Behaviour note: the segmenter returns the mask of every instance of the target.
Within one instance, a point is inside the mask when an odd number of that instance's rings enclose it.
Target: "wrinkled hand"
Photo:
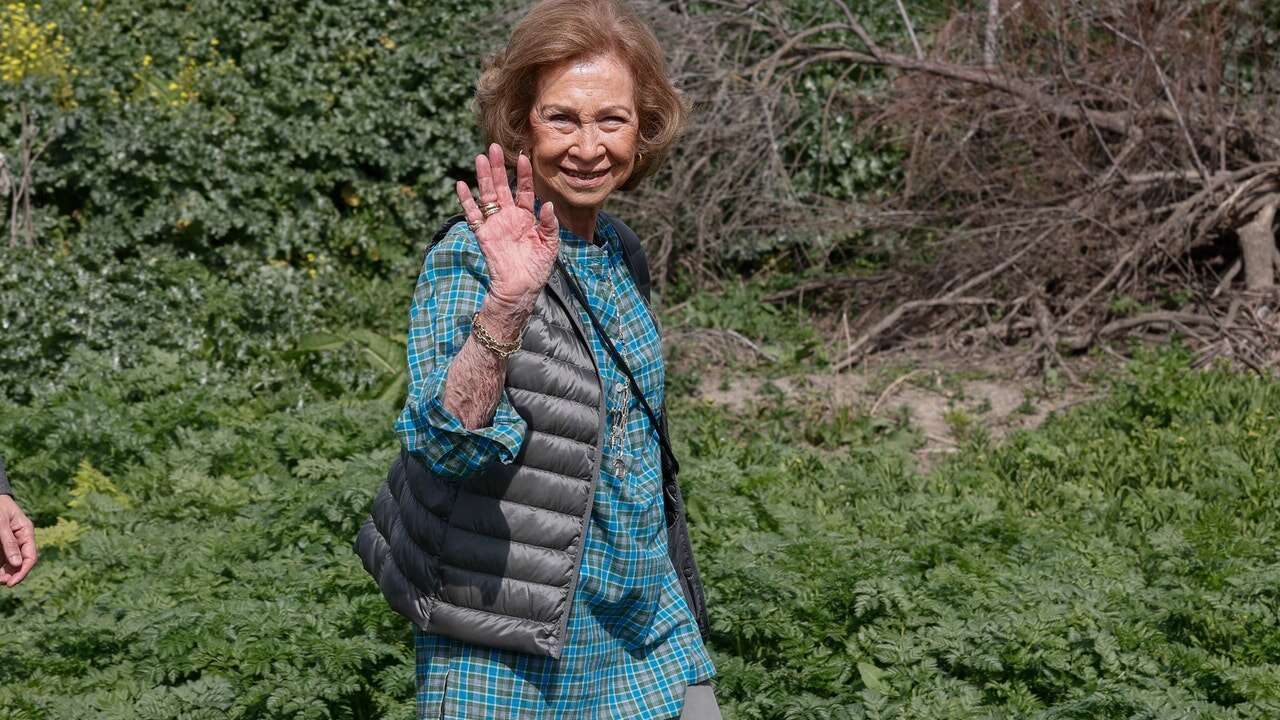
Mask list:
[[[548,280],[557,254],[559,225],[551,202],[543,202],[538,218],[534,216],[534,195],[532,169],[528,158],[521,153],[516,166],[517,184],[514,198],[508,183],[503,150],[497,143],[490,145],[487,155],[476,156],[479,203],[474,199],[466,183],[459,181],[456,187],[458,198],[469,223],[480,225],[476,235],[487,265],[491,281],[489,293],[501,301],[515,307],[531,308],[537,296]],[[502,210],[486,218],[482,215],[479,205],[495,202]]]
[[[37,556],[33,524],[9,495],[0,495],[0,582],[9,587],[14,587],[27,575],[36,562]]]

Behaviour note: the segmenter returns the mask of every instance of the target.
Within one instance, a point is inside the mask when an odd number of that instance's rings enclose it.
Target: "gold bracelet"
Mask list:
[[[479,311],[473,317],[473,335],[479,343],[492,352],[500,359],[505,359],[520,349],[521,343],[519,336],[513,343],[502,343],[496,340],[479,322]]]

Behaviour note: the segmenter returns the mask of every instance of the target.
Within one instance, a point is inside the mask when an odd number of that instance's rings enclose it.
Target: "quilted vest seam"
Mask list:
[[[542,322],[550,327],[554,327],[570,335],[575,335],[575,331],[572,327],[566,326],[549,319],[545,316],[535,316]]]
[[[440,599],[436,599],[437,604],[451,608],[490,615],[518,622],[541,626],[554,625],[556,621],[543,621],[509,615],[463,605],[459,605]],[[552,636],[556,635],[553,631]]]
[[[389,537],[377,526],[376,519],[373,525],[373,529],[382,540],[385,547],[382,553],[384,563],[389,562],[409,585],[415,595],[414,603],[417,607],[422,619],[419,625],[424,628],[430,621],[431,612],[439,599],[432,594],[424,593],[420,587],[413,581],[396,558]],[[398,501],[394,518],[396,522],[401,522],[399,515],[399,504]],[[410,537],[416,546],[421,547]],[[425,599],[425,609],[423,606]],[[406,536],[410,535],[406,532]]]
[[[510,499],[503,497],[498,497],[470,490],[462,490],[466,493],[473,496],[519,505],[537,510],[553,513],[567,517],[578,518],[579,516],[575,513],[566,513],[562,511],[542,506]],[[562,476],[574,480],[578,480],[575,478],[569,478],[569,476]],[[455,525],[453,527],[460,529],[465,529]],[[520,466],[524,468],[530,466]],[[479,535],[484,533],[475,533]]]
[[[552,432],[541,430],[529,427],[526,436],[533,434],[557,438],[580,445],[584,445],[593,449],[599,445],[586,442]],[[549,471],[569,478],[590,481],[590,478],[578,478],[575,476],[553,471]]]
[[[565,555],[569,554],[567,550],[555,547],[545,546],[519,541],[507,537],[495,536],[454,525],[450,528],[471,535],[490,538],[513,544],[520,545],[527,547],[557,552]],[[571,517],[577,517],[564,513],[558,513],[558,511],[549,511],[559,514]],[[454,564],[453,567],[459,567]]]
[[[396,512],[394,517],[394,521],[404,526],[405,530],[405,536],[423,553],[429,557],[435,557],[433,553],[414,537],[403,517],[403,510],[405,504],[398,495],[393,492],[391,496],[396,505]],[[408,487],[408,480],[403,480],[400,484],[404,489],[400,492],[412,494],[412,491]],[[415,504],[425,510],[430,514],[440,518],[438,514],[432,512],[424,506],[417,502],[415,497]],[[447,525],[448,520],[442,518]]]
[[[529,393],[552,398],[557,400],[582,406],[587,408],[594,413],[598,413],[598,407],[594,407],[583,402],[564,397],[527,388],[511,385],[506,385],[506,389]]]
[[[442,561],[440,565],[469,573],[473,573],[498,578],[503,580],[528,584],[552,588],[556,590],[563,590],[562,586],[530,580],[526,580],[505,575],[501,575],[483,570],[461,566]],[[530,619],[512,615],[507,616],[520,619]],[[458,607],[471,607],[467,606],[458,605]],[[482,609],[480,608],[470,608],[473,609]]]
[[[564,365],[581,372],[585,374],[589,373],[594,374],[594,368],[590,368],[575,364],[569,361],[557,358],[549,354],[540,352],[533,350],[523,350],[519,352],[524,352],[547,360],[559,364]],[[574,342],[579,342],[575,335]],[[518,358],[518,354],[512,356]]]

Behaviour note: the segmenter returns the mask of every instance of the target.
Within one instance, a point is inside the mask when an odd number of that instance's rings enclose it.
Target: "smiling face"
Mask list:
[[[609,194],[626,182],[635,165],[639,133],[639,118],[636,108],[632,74],[624,62],[611,54],[571,60],[545,69],[540,75],[538,93],[530,113],[530,151],[536,191],[542,199],[552,201],[560,218],[572,231],[581,232],[576,226],[593,227],[595,214]]]

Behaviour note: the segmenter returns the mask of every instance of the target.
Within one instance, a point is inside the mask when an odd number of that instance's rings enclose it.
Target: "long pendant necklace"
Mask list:
[[[622,478],[626,468],[626,459],[623,452],[632,392],[628,383],[617,381],[614,385],[617,407],[614,411],[614,419],[610,428],[608,443],[609,452],[613,457],[612,464],[615,476]],[[614,313],[618,320],[619,335],[622,335],[621,303],[607,255],[604,264],[604,275],[609,287],[614,304]],[[578,276],[577,262],[563,262],[566,271]],[[618,343],[620,353],[625,346],[625,339],[620,337]],[[600,343],[606,340],[601,338]]]
[[[610,450],[614,457],[613,463],[615,476],[622,478],[626,468],[626,460],[623,452],[626,427],[630,410],[631,390],[629,384],[618,381],[615,386],[618,404],[610,437]],[[618,341],[620,354],[625,347],[625,338],[621,338],[622,330],[621,302],[613,276],[612,269],[606,261],[605,272],[614,304],[614,313],[618,320],[619,337]]]

